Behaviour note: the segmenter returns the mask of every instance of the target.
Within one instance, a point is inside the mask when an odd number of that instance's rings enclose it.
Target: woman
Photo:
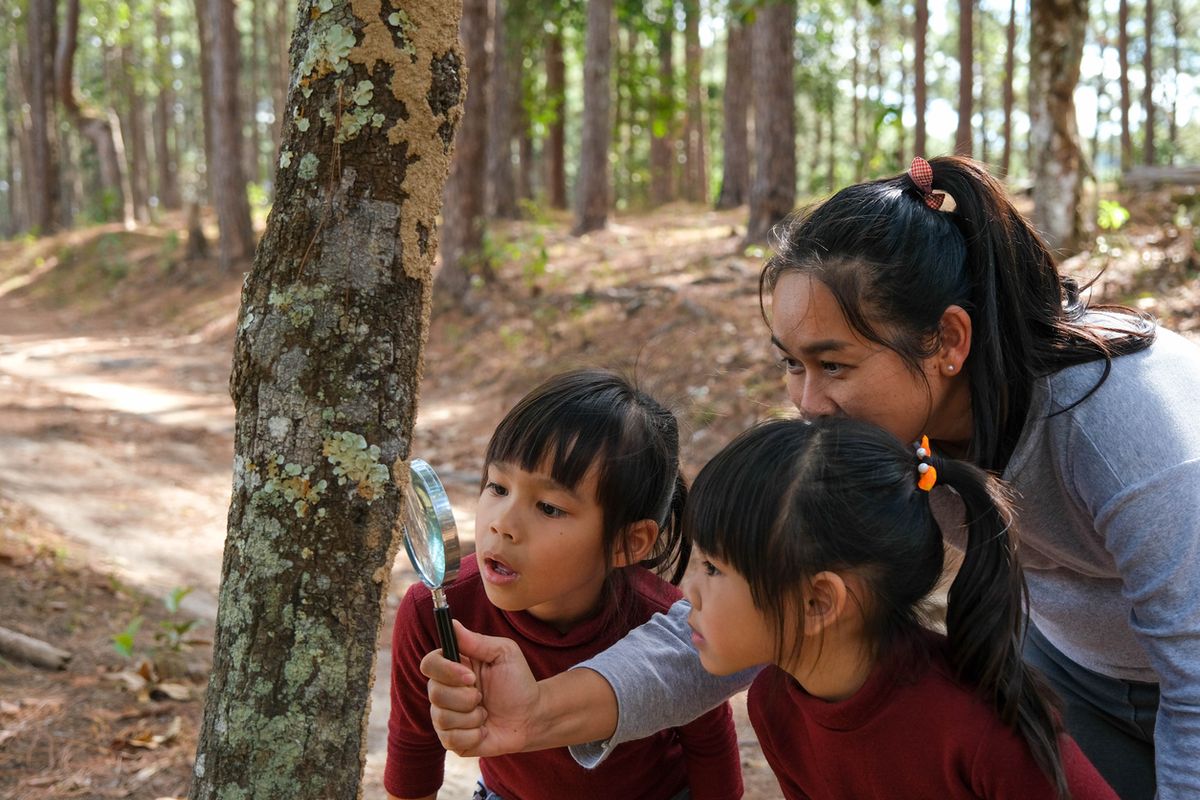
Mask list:
[[[790,225],[760,282],[764,312],[786,373],[789,396],[805,416],[845,415],[875,422],[906,441],[927,432],[935,448],[1002,475],[1013,488],[1031,610],[1024,657],[1044,673],[1065,702],[1067,729],[1122,798],[1200,797],[1200,595],[1200,425],[1195,410],[1200,391],[1200,350],[1124,308],[1085,308],[1072,281],[1061,276],[1041,238],[1007,200],[1002,186],[971,160],[949,157],[915,162],[907,175],[848,187]],[[747,684],[753,674],[707,680],[690,645],[685,606],[679,604],[582,667],[536,684],[523,676],[519,656],[501,641],[466,636],[462,651],[474,657],[485,704],[476,708],[475,674],[431,656],[423,663],[444,745],[467,753],[605,740],[576,754],[597,761],[611,745],[697,713]],[[936,497],[941,527],[954,542],[962,514],[952,494]],[[953,211],[941,210],[946,194],[955,202]]]

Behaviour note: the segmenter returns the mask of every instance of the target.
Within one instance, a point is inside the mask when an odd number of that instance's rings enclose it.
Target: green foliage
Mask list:
[[[143,621],[142,617],[139,615],[133,618],[122,631],[110,637],[114,648],[119,654],[128,659],[132,659],[134,651],[135,637]]]
[[[519,265],[522,282],[529,290],[534,290],[546,275],[549,259],[545,233],[537,228],[532,236],[525,239],[512,239],[506,240],[495,232],[492,228],[487,228],[484,233],[481,257],[482,262],[498,266],[502,264],[515,264]]]
[[[159,622],[159,629],[154,634],[155,650],[160,656],[164,653],[180,654],[195,642],[187,637],[199,623],[199,620],[181,616],[181,601],[192,591],[192,587],[176,587],[163,597],[163,603],[169,614],[169,618]],[[133,617],[124,629],[110,637],[114,650],[126,659],[135,659],[137,635],[144,621],[140,614]]]
[[[1107,200],[1100,200],[1098,205],[1097,222],[1100,228],[1110,231],[1117,231],[1130,219],[1130,212],[1117,201]]]

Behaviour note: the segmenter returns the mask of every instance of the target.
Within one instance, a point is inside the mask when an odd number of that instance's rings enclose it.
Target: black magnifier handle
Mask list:
[[[441,588],[433,590],[434,609],[436,626],[438,631],[443,657],[454,662],[459,662],[459,655],[456,638],[452,625],[452,616]]]

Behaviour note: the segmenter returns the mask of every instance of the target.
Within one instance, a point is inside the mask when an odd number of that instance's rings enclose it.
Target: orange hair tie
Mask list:
[[[916,454],[920,462],[917,467],[918,475],[917,488],[928,492],[935,486],[937,479],[937,469],[925,460],[931,456],[931,450],[927,436],[923,435],[917,447]]]

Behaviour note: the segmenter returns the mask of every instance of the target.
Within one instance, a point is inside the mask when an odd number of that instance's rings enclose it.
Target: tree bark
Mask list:
[[[488,85],[491,96],[489,107],[489,129],[487,139],[489,215],[503,219],[516,219],[519,215],[513,165],[513,145],[515,126],[521,98],[519,49],[508,37],[505,8],[509,0],[495,0],[492,28],[492,67]]]
[[[673,147],[675,132],[674,69],[674,38],[675,28],[673,0],[664,0],[664,20],[659,31],[657,51],[659,61],[657,89],[652,106],[650,156],[650,201],[655,207],[674,200],[674,156]]]
[[[1082,244],[1085,228],[1082,200],[1083,157],[1079,139],[1073,95],[1079,79],[1082,54],[1087,25],[1086,0],[1033,0],[1031,10],[1030,94],[1031,98],[1031,154],[1034,182],[1034,223],[1052,249],[1069,253]]]
[[[442,265],[435,280],[435,292],[440,300],[454,306],[462,303],[470,288],[472,271],[487,277],[487,267],[483,257],[484,209],[487,180],[488,85],[488,63],[487,40],[489,23],[487,0],[463,0],[460,33],[465,55],[468,78],[463,121],[459,128],[449,178],[445,187],[441,255]]]
[[[611,61],[614,0],[589,0],[587,7],[587,28],[584,70],[584,108],[581,137],[580,160],[576,189],[575,219],[572,231],[576,236],[605,228],[610,200],[609,187],[608,155],[611,131]]]
[[[178,180],[177,150],[173,147],[175,93],[173,88],[174,70],[169,61],[165,42],[170,36],[170,27],[161,7],[156,4],[154,8],[154,20],[156,36],[156,67],[158,92],[155,101],[155,123],[154,128],[155,150],[155,160],[157,175],[157,196],[160,204],[164,209],[177,210],[182,206]]]
[[[954,153],[970,157],[973,153],[972,117],[973,113],[974,85],[973,13],[975,0],[959,0],[959,17],[958,58],[960,69],[959,79],[958,120]]]
[[[701,80],[701,59],[702,53],[699,34],[700,0],[683,0],[685,13],[685,75],[686,97],[685,153],[686,165],[685,196],[690,202],[708,203],[708,178]]]
[[[40,236],[58,231],[62,201],[57,149],[56,116],[54,112],[54,65],[56,32],[54,0],[28,0],[27,36],[29,55],[29,73],[28,96],[30,120],[31,165],[30,180],[30,224]]]
[[[1012,159],[1012,119],[1015,102],[1015,58],[1016,36],[1016,0],[1010,0],[1009,16],[1006,33],[1005,77],[1003,92],[1003,138],[1004,142],[1001,163],[1002,174],[1007,178],[1010,174]]]
[[[748,202],[750,174],[748,140],[748,115],[751,92],[750,75],[750,35],[743,18],[732,10],[729,15],[726,54],[726,78],[723,93],[723,162],[721,188],[716,204],[717,209],[735,208]]]
[[[1145,165],[1154,165],[1156,160],[1155,123],[1156,114],[1153,97],[1154,81],[1153,53],[1154,11],[1153,0],[1145,0],[1145,46],[1143,58],[1144,83],[1143,92],[1143,106],[1145,118],[1144,127],[1144,145],[1143,160]]]
[[[1179,78],[1181,74],[1182,49],[1180,44],[1183,33],[1182,12],[1180,5],[1180,0],[1172,0],[1172,38],[1171,53],[1173,71],[1171,104],[1168,116],[1168,139],[1170,146],[1170,163],[1174,164],[1178,155],[1178,112]]]
[[[361,796],[369,698],[404,486],[430,311],[431,275],[437,243],[436,219],[455,130],[462,113],[463,59],[457,44],[460,3],[403,0],[363,11],[363,3],[334,0],[329,11],[301,14],[295,36],[296,64],[278,171],[276,200],[242,296],[230,386],[236,412],[233,482],[211,673],[190,795],[193,800],[239,797],[243,800],[320,800]]]
[[[231,270],[254,254],[255,242],[246,187],[247,181],[243,166],[244,141],[239,98],[239,39],[234,17],[233,0],[201,0],[207,13],[207,31],[211,41],[211,51],[208,59],[211,111],[208,117],[212,121],[211,154],[208,170],[219,229],[219,260],[224,270]]]
[[[753,104],[755,124],[755,172],[750,194],[747,242],[764,242],[773,226],[793,211],[795,203],[796,177],[794,54],[795,0],[772,0],[759,7],[753,28],[752,63]]]
[[[125,101],[125,113],[122,138],[128,141],[127,160],[131,203],[134,220],[143,224],[149,222],[149,200],[148,159],[145,135],[145,114],[141,95],[136,88],[133,74],[134,60],[129,52],[130,44],[119,47],[118,60],[122,67],[120,82]]]
[[[547,35],[546,49],[547,99],[553,110],[553,117],[548,126],[547,159],[547,178],[548,200],[551,207],[564,210],[568,205],[567,198],[565,164],[565,67],[562,32],[560,28]]]
[[[914,155],[927,157],[926,111],[927,107],[926,50],[926,39],[928,28],[928,0],[915,0],[914,45],[914,107],[915,113],[914,136]]]
[[[1131,94],[1129,76],[1129,50],[1128,27],[1129,15],[1128,0],[1120,0],[1118,12],[1118,48],[1120,105],[1121,170],[1128,171],[1133,163],[1133,151],[1130,116],[1131,112]]]

